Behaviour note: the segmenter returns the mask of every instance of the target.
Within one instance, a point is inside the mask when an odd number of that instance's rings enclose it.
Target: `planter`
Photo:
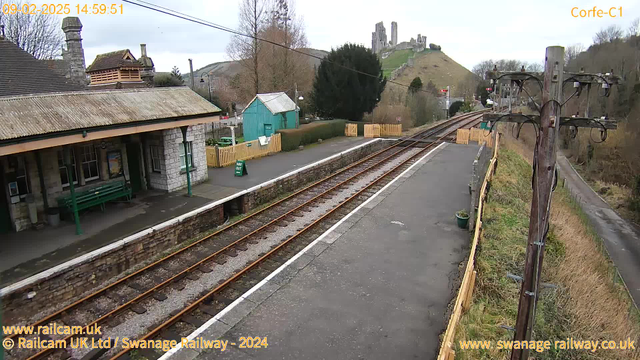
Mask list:
[[[47,210],[47,221],[49,225],[53,227],[57,227],[59,225],[60,221],[60,214],[59,209],[55,207],[52,207]]]
[[[462,217],[457,214],[456,213],[457,224],[460,228],[465,229],[469,226],[468,225],[469,216],[463,217]]]

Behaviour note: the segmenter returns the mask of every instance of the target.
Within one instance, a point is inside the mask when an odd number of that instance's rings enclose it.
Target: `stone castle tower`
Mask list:
[[[389,46],[386,33],[386,29],[383,24],[383,22],[380,22],[375,25],[375,32],[372,33],[372,50],[374,53],[378,53]]]
[[[65,34],[66,40],[66,50],[63,48],[63,59],[67,66],[66,77],[77,83],[84,85],[88,84],[87,76],[85,70],[85,62],[84,51],[82,45],[81,31],[83,26],[79,18],[77,17],[67,17],[63,19],[62,25],[62,29]]]
[[[391,24],[391,46],[394,47],[398,44],[398,27],[397,22],[393,21]]]

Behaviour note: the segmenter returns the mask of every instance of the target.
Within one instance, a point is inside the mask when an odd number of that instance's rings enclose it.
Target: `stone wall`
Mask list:
[[[279,180],[275,182],[250,193],[243,195],[242,200],[242,211],[247,212],[262,204],[272,201],[283,194],[291,192],[304,186],[305,185],[318,180],[331,174],[342,168],[351,164],[355,161],[359,160],[376,151],[392,145],[392,142],[386,141],[377,141],[355,150],[317,166],[301,171],[287,178]]]
[[[3,318],[8,319],[38,312],[42,308],[46,308],[55,303],[67,302],[71,299],[77,298],[88,290],[93,290],[109,279],[119,275],[137,265],[149,262],[156,256],[180,243],[198,236],[224,222],[223,206],[219,205],[211,209],[174,224],[140,237],[133,241],[87,260],[42,280],[30,286],[22,288],[2,297],[3,313]],[[32,295],[30,299],[28,294]]]
[[[183,138],[181,130],[177,128],[162,131],[163,137],[164,155],[167,187],[162,190],[173,191],[187,187],[186,171],[181,169],[182,163],[180,156]],[[192,142],[193,167],[190,169],[191,173],[191,184],[193,185],[204,181],[208,179],[205,142],[205,128],[202,124],[189,127],[187,134],[187,141]]]
[[[469,229],[472,231],[475,225],[476,211],[478,207],[478,195],[479,193],[488,169],[488,165],[491,159],[494,150],[483,144],[480,148],[473,163],[472,176],[470,184],[471,202],[469,209]]]

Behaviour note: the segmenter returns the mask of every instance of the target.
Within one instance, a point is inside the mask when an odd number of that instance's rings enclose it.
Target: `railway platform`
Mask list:
[[[161,357],[184,360],[217,358],[226,359],[274,359],[279,358],[314,359],[366,358],[371,359],[404,358],[435,359],[439,344],[438,336],[445,329],[447,308],[457,289],[458,265],[465,258],[469,242],[469,231],[457,228],[454,212],[468,207],[470,201],[468,187],[473,161],[479,146],[446,144],[437,147],[421,161],[344,218],[276,271],[276,275],[261,282],[192,334],[190,339],[229,340],[226,350],[177,348]],[[241,337],[267,337],[268,347],[259,349],[239,349]]]
[[[372,141],[361,137],[356,138],[338,137],[306,148],[300,151],[283,152],[266,157],[246,161],[249,173],[243,177],[234,177],[233,166],[222,168],[209,168],[209,180],[193,187],[193,197],[185,197],[186,190],[167,194],[155,191],[144,192],[140,194],[130,203],[108,203],[104,213],[98,210],[91,210],[81,214],[81,222],[84,233],[76,236],[74,222],[63,222],[58,228],[46,228],[42,230],[30,230],[2,235],[0,242],[0,288],[115,242],[130,235],[184,214],[213,202],[225,198],[301,168],[308,166]]]

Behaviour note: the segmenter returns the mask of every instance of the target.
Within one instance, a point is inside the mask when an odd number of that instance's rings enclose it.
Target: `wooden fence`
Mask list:
[[[467,129],[457,129],[456,138],[456,143],[459,144],[468,144],[469,140],[469,130]]]
[[[364,136],[365,138],[369,138],[380,137],[381,135],[381,128],[380,124],[365,124],[364,127]]]
[[[364,127],[365,137],[371,137],[392,136],[402,136],[402,124],[365,124]]]
[[[381,136],[402,136],[402,125],[400,124],[380,124],[381,126]]]
[[[234,146],[224,147],[216,147],[206,146],[207,164],[210,167],[222,167],[234,164],[238,160],[246,160],[265,156],[272,153],[276,153],[281,151],[281,134],[273,134],[268,144],[263,146],[260,145],[258,140],[255,140],[238,144]]]
[[[350,137],[357,137],[358,135],[358,131],[357,124],[352,124],[348,123],[346,124],[345,125],[345,136]]]
[[[473,128],[469,129],[458,129],[456,135],[456,144],[468,144],[469,141],[475,141],[479,144],[486,143],[488,147],[493,147],[493,143],[494,141],[493,136],[490,135],[490,131],[477,128]]]
[[[469,257],[466,267],[462,282],[458,291],[454,307],[439,351],[438,360],[451,360],[455,359],[454,342],[455,329],[459,321],[463,311],[468,310],[471,304],[472,297],[476,276],[476,270],[474,270],[476,251],[482,228],[482,215],[487,188],[488,183],[495,170],[495,166],[498,152],[498,134],[495,134],[495,144],[492,158],[490,161],[488,167],[479,195],[478,207],[473,239]]]

